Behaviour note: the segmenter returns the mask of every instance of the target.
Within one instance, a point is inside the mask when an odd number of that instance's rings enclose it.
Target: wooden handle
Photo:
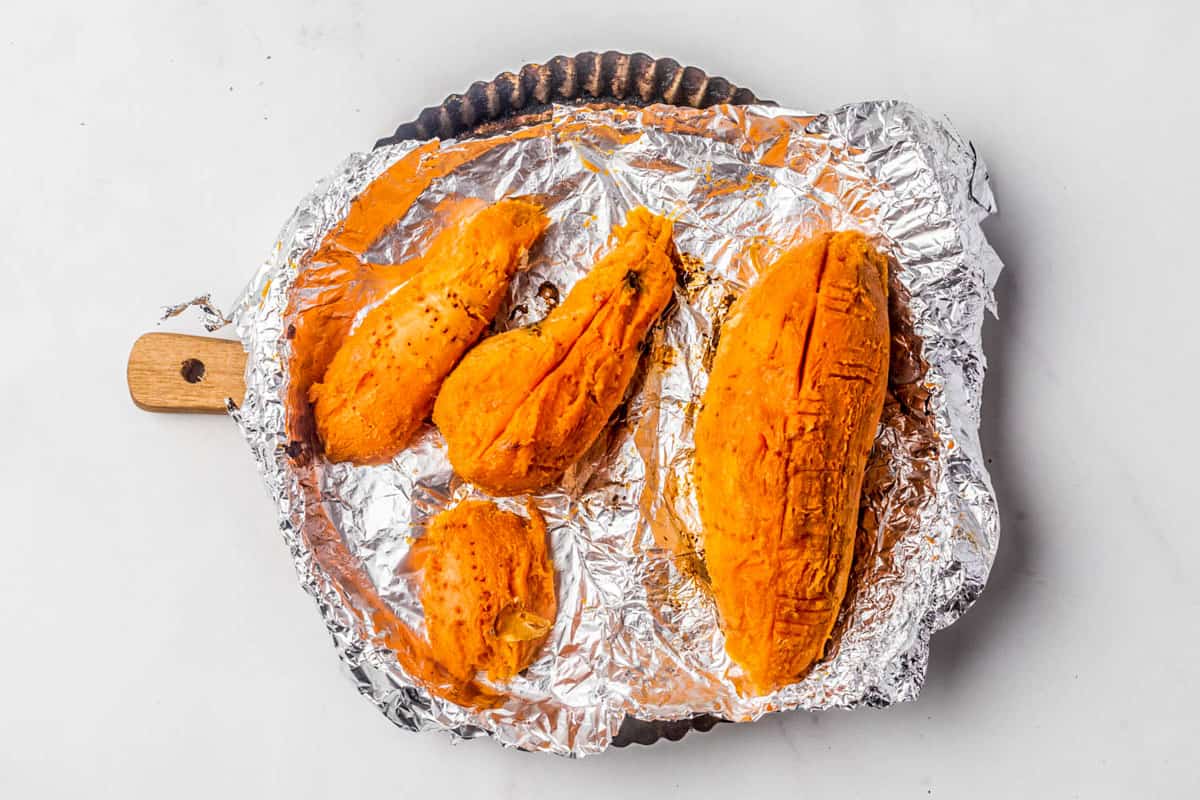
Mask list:
[[[160,412],[226,413],[226,399],[231,398],[240,405],[245,392],[244,373],[247,355],[238,341],[169,333],[149,333],[140,337],[132,347],[127,365],[127,382],[132,400],[142,410]]]

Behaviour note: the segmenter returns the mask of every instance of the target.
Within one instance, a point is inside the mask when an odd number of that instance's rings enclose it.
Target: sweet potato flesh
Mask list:
[[[860,233],[821,234],[782,256],[764,276],[735,303],[721,333],[695,434],[695,476],[704,537],[705,559],[729,654],[744,672],[750,688],[766,692],[799,679],[824,654],[848,584],[864,469],[880,418],[888,373],[887,262]]]
[[[366,464],[385,462],[406,446],[432,409],[434,398],[446,375],[491,323],[506,293],[510,279],[549,222],[539,205],[515,198],[494,203],[439,234],[424,255],[404,267],[411,277],[366,314],[357,328],[340,345],[322,379],[309,390],[317,432],[329,460]]]
[[[544,520],[531,503],[528,518],[501,509],[490,501],[468,500],[438,514],[413,549],[414,565],[421,570],[420,596],[433,659],[458,682],[470,683],[482,672],[492,681],[505,681],[527,667],[545,642],[557,611],[553,568],[549,558]]]
[[[435,404],[433,418],[447,440],[450,463],[461,476],[495,494],[512,494],[539,489],[554,481],[592,445],[622,399],[637,368],[641,340],[671,300],[675,278],[672,222],[641,207],[630,212],[624,225],[614,230],[615,246],[573,288],[565,300],[540,323],[492,337],[471,350],[447,378]]]

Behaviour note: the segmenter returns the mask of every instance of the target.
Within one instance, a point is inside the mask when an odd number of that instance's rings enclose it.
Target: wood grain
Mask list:
[[[226,398],[240,404],[245,393],[244,374],[247,355],[238,341],[169,333],[148,333],[139,338],[132,347],[127,366],[127,382],[132,400],[142,410],[158,412],[223,413],[227,411]]]

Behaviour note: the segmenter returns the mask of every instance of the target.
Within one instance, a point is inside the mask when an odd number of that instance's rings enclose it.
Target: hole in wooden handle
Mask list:
[[[196,384],[203,380],[206,369],[203,361],[193,358],[188,358],[182,362],[181,366],[180,373],[184,380],[191,384]]]

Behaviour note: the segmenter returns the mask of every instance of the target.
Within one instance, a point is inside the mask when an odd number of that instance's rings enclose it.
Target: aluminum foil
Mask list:
[[[630,110],[559,107],[540,135],[505,141],[435,182],[367,254],[374,262],[393,263],[410,255],[430,211],[448,197],[549,196],[552,225],[527,270],[516,277],[496,329],[531,323],[548,313],[555,293],[564,296],[604,248],[609,232],[636,205],[676,215],[676,241],[689,269],[672,305],[651,335],[650,346],[615,424],[556,488],[535,497],[549,525],[560,610],[544,651],[510,686],[503,706],[478,712],[432,696],[406,674],[365,612],[380,602],[416,631],[423,630],[419,595],[404,557],[432,514],[478,492],[452,474],[440,434],[431,426],[388,465],[367,467],[298,460],[287,430],[289,292],[317,245],[369,183],[418,145],[408,142],[352,156],[302,201],[232,315],[249,355],[245,397],[233,412],[259,462],[302,582],[312,594],[360,691],[403,728],[491,736],[506,745],[578,756],[604,751],[627,715],[642,720],[679,719],[702,713],[745,722],[770,711],[886,704],[916,698],[924,679],[930,635],[958,618],[983,589],[998,542],[999,517],[977,436],[984,369],[980,327],[1001,265],[978,227],[994,207],[984,166],[972,147],[950,128],[904,103],[870,101],[815,115],[771,107]],[[767,696],[743,697],[735,692],[714,606],[704,589],[702,539],[690,476],[692,428],[715,336],[728,305],[782,249],[821,229],[860,228],[893,258],[893,384],[868,469],[852,584],[829,653],[803,680]]]

